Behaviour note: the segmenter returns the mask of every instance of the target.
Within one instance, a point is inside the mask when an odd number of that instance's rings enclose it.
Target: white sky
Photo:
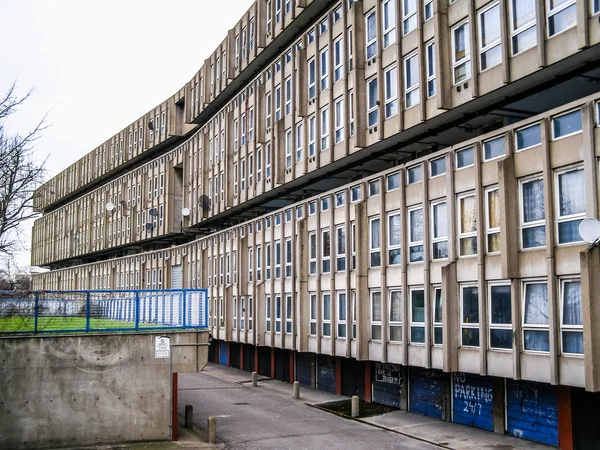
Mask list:
[[[36,144],[36,155],[41,159],[47,156],[48,178],[52,177],[177,91],[199,70],[203,63],[252,4],[252,0],[102,0],[0,0],[0,95],[4,93],[12,81],[16,79],[21,93],[34,89],[33,95],[16,115],[12,116],[7,124],[11,129],[25,131],[47,114],[50,127]],[[29,265],[29,252],[22,252],[18,258],[19,265]],[[31,224],[27,223],[24,238],[29,249]]]

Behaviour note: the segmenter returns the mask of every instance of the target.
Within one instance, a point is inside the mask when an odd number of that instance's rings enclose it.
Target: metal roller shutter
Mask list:
[[[460,423],[466,425],[491,431],[494,431],[493,414],[493,380],[490,378],[461,372],[453,374],[453,422]]]
[[[378,362],[373,364],[372,385],[372,402],[399,408],[400,406],[402,377],[400,365],[381,363]]]
[[[429,370],[418,368],[409,368],[409,410],[416,413],[441,419],[443,408],[443,391],[442,387],[443,381],[443,375],[441,371]]]
[[[317,360],[317,389],[334,393],[336,392],[335,363],[334,359],[332,357],[325,355],[318,355]]]
[[[312,387],[315,359],[315,355],[311,353],[296,353],[296,374],[295,378],[300,384],[308,387]]]

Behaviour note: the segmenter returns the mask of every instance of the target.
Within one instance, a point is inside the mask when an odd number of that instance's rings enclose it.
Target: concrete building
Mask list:
[[[257,0],[184,88],[39,188],[34,207],[44,213],[34,224],[31,263],[53,269],[34,278],[36,289],[149,289],[175,287],[209,287],[215,361],[344,394],[359,394],[364,398],[452,421],[568,448],[598,448],[600,416],[592,407],[600,389],[600,336],[591,324],[598,315],[599,250],[588,250],[577,229],[583,217],[598,217],[599,102],[600,4],[596,1],[488,0],[389,0],[383,1]]]

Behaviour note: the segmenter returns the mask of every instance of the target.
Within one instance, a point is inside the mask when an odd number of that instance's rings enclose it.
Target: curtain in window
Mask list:
[[[559,212],[560,216],[565,216],[585,212],[585,192],[583,170],[576,170],[559,175]]]
[[[443,237],[447,236],[447,204],[445,203],[435,204],[433,210],[433,218],[434,238]]]
[[[416,210],[410,211],[410,226],[411,242],[423,241],[423,211],[421,208]]]
[[[331,320],[331,298],[329,294],[323,296],[323,320]]]
[[[535,20],[536,7],[535,9],[536,1],[534,0],[512,0],[513,22],[513,28],[515,29],[519,28],[530,21]]]
[[[582,325],[582,307],[581,286],[581,282],[564,282],[563,313],[563,325]]]
[[[495,190],[488,192],[488,214],[489,228],[499,228],[500,226],[499,219],[500,213],[499,191]]]
[[[524,324],[548,324],[548,297],[547,284],[543,283],[534,283],[526,285],[525,311]]]
[[[389,217],[389,242],[390,246],[396,245],[400,245],[401,231],[400,227],[401,227],[400,215],[394,215]]]
[[[531,222],[545,219],[544,200],[544,187],[543,180],[535,180],[524,184],[523,185],[523,223]]]
[[[381,294],[378,292],[372,294],[372,315],[371,320],[374,322],[380,322],[382,317],[381,312]]]
[[[378,219],[377,220],[373,220],[371,223],[371,248],[380,248],[380,223]]]
[[[461,227],[460,232],[463,233],[475,232],[477,229],[477,225],[475,203],[475,196],[471,196],[460,199],[461,211]]]
[[[340,227],[337,231],[337,253],[340,254],[345,254],[345,229]]]
[[[323,257],[329,257],[331,253],[330,242],[330,233],[328,232],[324,232],[323,235],[323,244],[322,242],[323,248]]]
[[[401,322],[402,320],[401,299],[401,295],[400,291],[391,291],[390,308],[390,319],[389,317],[390,322]]]

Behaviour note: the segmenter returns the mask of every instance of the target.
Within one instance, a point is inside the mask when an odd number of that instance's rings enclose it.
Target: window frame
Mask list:
[[[583,121],[581,108],[577,108],[566,112],[562,112],[551,117],[551,141],[553,142],[557,141],[579,134],[583,133]],[[579,112],[582,127],[578,130],[558,137],[555,136],[555,120],[561,117],[566,116],[575,112]]]
[[[338,225],[335,227],[336,233],[336,271],[339,272],[345,271],[347,266],[346,261],[346,229],[345,225]],[[340,236],[343,239],[340,241]],[[341,232],[342,236],[339,235]]]
[[[343,39],[345,35],[341,34],[333,41],[334,55],[334,83],[342,79],[344,74],[344,69],[343,71],[344,63],[344,44]]]
[[[309,295],[309,336],[317,336],[317,308],[318,310],[317,294],[312,292]]]
[[[525,151],[529,149],[534,148],[542,144],[541,135],[541,122],[537,122],[535,123],[527,125],[514,130],[514,136],[513,134],[514,142],[515,152]],[[530,129],[536,127],[540,128],[540,142],[523,148],[519,148],[518,141],[517,137],[519,132]]]
[[[582,336],[582,342],[583,340],[583,319],[581,325],[565,325],[564,322],[565,290],[565,283],[581,283],[581,278],[573,277],[560,278],[560,311],[559,309],[560,316],[560,349],[561,355],[572,357],[583,358],[584,353],[570,353],[564,351],[564,345],[563,332],[579,332]],[[583,293],[582,293],[580,306],[583,314]]]
[[[308,270],[309,275],[315,275],[317,272],[317,253],[318,255],[317,246],[318,246],[317,241],[317,235],[316,231],[309,232],[308,243],[309,247],[308,251],[309,259],[309,272]],[[311,241],[314,236],[314,247]]]
[[[431,260],[441,260],[448,259],[448,208],[447,201],[445,198],[443,199],[430,202],[431,214]],[[446,205],[446,214],[444,218],[446,225],[446,235],[435,237],[435,229],[436,207],[443,204]],[[435,245],[446,242],[446,256],[441,258],[436,258]]]
[[[537,44],[537,34],[535,30],[533,32],[536,38],[534,45],[526,48],[519,49],[515,53],[515,41],[517,37],[537,26],[537,21],[535,17],[527,22],[516,28],[514,22],[514,7],[513,2],[518,0],[510,0],[509,3],[510,30],[511,52],[512,56],[514,56],[524,52],[536,46]]]
[[[425,43],[426,76],[427,98],[433,98],[437,93],[436,79],[437,79],[436,69],[435,52],[435,42],[433,39]],[[431,2],[432,4],[432,0],[428,0]]]
[[[344,291],[337,291],[336,294],[337,307],[336,310],[337,321],[336,332],[336,337],[339,339],[347,339],[347,297],[345,289]],[[341,299],[343,295],[343,303]]]
[[[381,21],[382,29],[383,48],[385,49],[391,46],[396,43],[396,23],[395,4],[395,0],[384,0],[381,5],[382,17]],[[385,23],[388,22],[389,26],[386,28]],[[391,7],[386,7],[386,5],[390,5],[391,3]]]
[[[546,224],[545,197],[542,205],[542,209],[544,212],[544,218],[536,221],[525,222],[525,214],[524,207],[525,209],[523,190],[526,184],[538,181],[545,183],[545,181],[542,174],[536,176],[524,178],[518,180],[519,192],[519,214],[520,244],[520,248],[522,251],[526,251],[542,249],[546,247],[546,242],[541,246],[524,247],[524,230],[532,228],[544,227],[544,235],[546,232]],[[544,191],[546,188],[544,185]]]
[[[484,46],[482,42],[483,38],[482,33],[484,29],[482,22],[483,15],[498,6],[498,23],[500,23],[500,9],[499,2],[495,1],[486,5],[477,12],[478,29],[477,38],[479,50],[479,66],[483,72],[502,64],[501,38],[502,32],[500,31],[498,38],[490,43]],[[483,68],[483,59],[485,54],[496,48],[496,47],[500,47],[500,57],[499,61],[493,65]]]
[[[408,222],[407,233],[408,231],[408,257],[409,263],[420,263],[424,262],[425,257],[424,252],[425,247],[424,246],[425,229],[424,228],[424,209],[422,204],[418,204],[407,208]],[[420,240],[413,240],[413,235],[415,232],[412,227],[412,214],[418,211],[422,212],[421,213],[421,218],[422,224],[421,235],[422,235]],[[411,250],[416,247],[421,247],[421,258],[413,260]]]
[[[321,228],[321,274],[331,273],[331,236],[330,227]],[[328,236],[329,242],[329,249],[326,253],[325,241],[325,236]]]
[[[576,6],[576,0],[566,0],[564,3],[552,8],[551,4],[551,0],[546,0],[545,4],[546,8],[546,23],[547,37],[550,38],[561,34],[567,31],[572,28],[577,26],[577,12],[575,9],[575,23],[561,30],[551,34],[550,26],[550,22],[551,18],[573,6]]]
[[[500,223],[497,224],[500,226],[491,228],[490,225],[490,212],[491,214],[490,205],[490,193],[498,191],[498,202],[500,202],[500,196],[499,185],[495,185],[485,189],[484,193],[485,195],[484,203],[485,211],[486,250],[486,254],[498,254],[502,251],[499,249],[496,251],[490,251],[490,237],[497,234],[500,242],[500,234],[501,232]],[[498,222],[500,222],[501,213],[498,210]]]
[[[406,110],[418,105],[421,103],[420,92],[420,73],[421,67],[419,64],[419,55],[418,51],[414,51],[403,58],[403,68],[404,104]],[[414,60],[417,68],[417,79],[415,83],[408,85],[409,81],[408,76],[410,73],[409,66],[412,66],[411,60]]]
[[[329,291],[323,291],[321,297],[322,300],[321,305],[321,310],[322,314],[321,318],[322,328],[321,326],[322,333],[322,337],[331,337],[331,295]],[[329,309],[330,310],[326,311],[326,304],[325,300],[327,296],[329,299]],[[329,317],[327,320],[326,312],[328,312]]]
[[[366,81],[367,87],[367,124],[368,128],[370,128],[378,125],[379,119],[379,113],[378,86],[378,80],[377,76],[373,76]],[[372,83],[375,83],[375,99],[371,98],[371,90],[370,88]]]
[[[460,284],[460,321],[459,321],[461,333],[460,344],[460,348],[471,348],[478,349],[481,347],[480,324],[481,319],[480,315],[479,306],[479,287],[476,281],[471,283],[466,283]],[[477,306],[478,322],[474,323],[464,322],[464,292],[465,288],[473,288],[477,289],[478,302]],[[465,345],[463,342],[464,333],[462,331],[466,329],[476,329],[478,336],[478,341],[479,341],[477,346],[469,345]]]
[[[522,342],[521,346],[524,353],[542,354],[546,355],[550,353],[550,347],[548,351],[538,350],[533,350],[525,349],[525,331],[545,331],[548,335],[549,340],[549,324],[525,324],[525,316],[527,297],[527,286],[534,284],[546,284],[547,300],[547,306],[549,310],[551,300],[548,294],[548,279],[531,279],[523,280],[521,284],[522,293],[521,312],[521,336]]]
[[[433,292],[432,301],[432,316],[431,320],[432,326],[432,345],[435,347],[443,347],[443,294],[441,285],[435,285],[431,287]],[[436,308],[437,292],[439,292],[441,301],[440,306],[440,321],[436,321]],[[436,342],[436,329],[440,329],[442,334],[442,342]]]
[[[400,288],[390,288],[388,291],[388,307],[389,311],[388,318],[388,341],[391,343],[403,343],[402,335],[403,319],[402,294]],[[392,318],[393,309],[392,307],[393,303],[392,299],[395,293],[400,296],[400,304],[399,308],[400,316],[400,321],[393,321]],[[393,340],[392,337],[393,336],[392,329],[399,329],[400,340]]]
[[[387,119],[395,116],[399,113],[398,96],[398,72],[396,64],[393,64],[384,69],[384,117]],[[392,76],[392,71],[394,75]]]
[[[370,327],[370,331],[369,336],[371,341],[380,342],[382,341],[382,320],[383,316],[382,307],[382,299],[380,290],[371,290],[370,293]],[[379,293],[379,315],[381,316],[378,320],[374,320],[374,310],[373,306],[375,301],[374,298]],[[378,328],[379,330],[379,338],[374,338],[374,331]]]
[[[583,165],[576,165],[554,171],[554,203],[555,213],[554,224],[556,240],[556,246],[580,245],[584,243],[583,237],[580,241],[564,242],[560,242],[559,225],[562,223],[575,221],[580,219],[582,220],[586,218],[587,211],[585,211],[578,213],[561,216],[560,211],[560,193],[559,180],[561,175],[571,172],[580,171],[582,172],[583,182],[585,185],[585,170]],[[585,197],[585,190],[583,194]]]
[[[488,349],[491,350],[505,352],[512,352],[513,348],[512,344],[508,347],[492,347],[492,330],[510,330],[512,333],[513,327],[512,300],[513,293],[510,281],[506,280],[497,280],[499,281],[487,282],[487,299],[488,303],[487,305],[488,309],[487,313],[488,317]],[[492,314],[493,313],[492,300],[492,289],[499,286],[507,286],[510,288],[511,304],[510,308],[511,318],[510,323],[494,323]]]
[[[344,115],[344,98],[345,97],[341,96],[334,100],[334,144],[340,143],[345,139],[344,132],[344,122],[345,124]]]
[[[401,212],[398,210],[394,211],[387,212],[387,240],[388,266],[398,266],[402,264],[402,253],[401,249],[402,239],[402,219]],[[397,217],[400,223],[400,227],[397,244],[392,244],[391,225],[392,219]],[[398,263],[392,263],[392,253],[397,251],[399,252],[400,260]]]
[[[370,257],[369,262],[369,268],[381,268],[381,221],[379,216],[374,216],[369,218],[369,253]],[[378,221],[379,235],[379,247],[373,247],[373,224]],[[379,264],[373,266],[373,259],[375,255],[378,255],[379,260]]]
[[[471,45],[470,40],[471,32],[470,21],[467,19],[460,22],[451,28],[451,44],[453,81],[453,85],[461,84],[471,79],[472,75],[471,58]],[[456,57],[456,36],[455,32],[461,27],[465,27],[465,56],[457,60]],[[465,66],[465,78],[457,81],[456,70],[463,65]]]
[[[458,240],[458,257],[463,258],[476,257],[480,249],[478,248],[477,244],[477,232],[479,225],[479,221],[477,215],[477,206],[476,208],[477,197],[475,192],[469,192],[457,195],[457,201],[458,207],[456,208],[458,216],[457,218],[458,224],[457,228]],[[475,225],[475,230],[473,231],[464,232],[461,230],[462,226],[462,205],[461,200],[462,200],[473,196],[475,204],[475,214],[476,218]],[[461,239],[470,239],[475,238],[476,245],[476,249],[475,253],[471,254],[467,254],[463,255],[462,252]]]
[[[377,55],[377,28],[376,13],[375,9],[370,10],[364,15],[365,19],[365,59],[369,60],[373,58]],[[372,18],[375,23],[373,28],[375,31],[373,39],[369,39],[369,20]]]

